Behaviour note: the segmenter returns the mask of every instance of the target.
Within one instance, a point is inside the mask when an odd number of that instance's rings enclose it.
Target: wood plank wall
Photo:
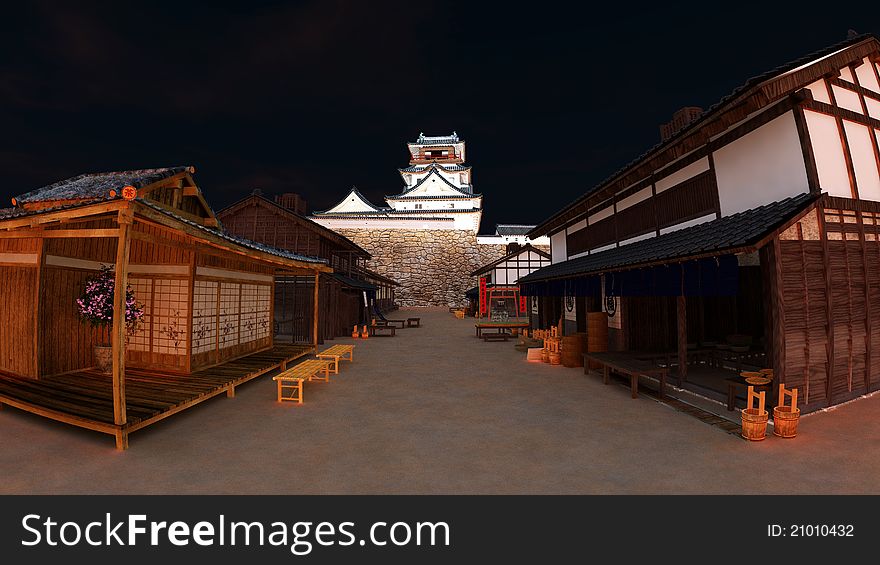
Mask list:
[[[291,338],[298,343],[312,343],[313,291],[313,277],[288,277],[277,281],[275,292],[275,332],[285,340]],[[361,311],[362,293],[322,275],[319,292],[319,343],[339,337],[350,336],[354,325],[363,323]]]
[[[20,267],[0,266],[0,320],[3,324],[0,328],[0,369],[23,376],[36,377],[37,370],[34,351],[34,334],[37,328],[34,319],[37,277],[37,266]]]
[[[787,386],[797,387],[808,409],[840,403],[880,388],[880,338],[876,329],[880,327],[880,204],[827,197],[824,206],[806,216],[779,236],[779,244],[783,287],[784,345],[784,381]]]

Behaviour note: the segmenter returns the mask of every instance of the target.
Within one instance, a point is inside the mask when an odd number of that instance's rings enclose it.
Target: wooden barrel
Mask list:
[[[766,410],[760,410],[756,408],[748,408],[742,410],[742,437],[751,441],[761,441],[765,439],[766,435],[766,429],[769,415]]]
[[[563,336],[561,346],[561,362],[563,366],[571,368],[583,366],[583,337],[580,333],[568,336]]]
[[[794,438],[797,434],[800,409],[789,406],[778,406],[774,408],[774,435],[784,438]]]
[[[549,363],[552,365],[559,365],[561,362],[561,353],[555,352],[550,352],[548,353]]]
[[[587,352],[604,352],[608,350],[608,320],[607,313],[603,312],[587,312]],[[590,362],[589,369],[598,369],[602,366],[595,362]]]
[[[547,363],[549,363],[549,352],[546,348],[542,348],[541,358],[542,362]]]

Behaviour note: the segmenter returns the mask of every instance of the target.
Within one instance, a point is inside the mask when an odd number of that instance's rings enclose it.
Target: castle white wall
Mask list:
[[[873,133],[869,127],[844,120],[844,127],[850,151],[852,158],[859,198],[866,200],[880,201],[880,173],[874,153],[871,137]]]
[[[719,193],[721,213],[725,216],[809,191],[805,165],[793,113],[789,111],[713,153],[713,157]]]
[[[357,196],[354,192],[350,192],[344,200],[336,206],[326,211],[329,213],[344,213],[357,212],[372,211],[376,209]]]
[[[636,204],[646,200],[652,197],[652,188],[649,186],[617,202],[617,212],[620,212]]]
[[[835,117],[810,111],[805,111],[805,116],[811,143],[817,166],[820,188],[831,195],[852,198],[852,193],[843,150]]]
[[[694,219],[667,227],[660,230],[660,235],[668,233],[710,221],[715,220],[716,218],[715,214],[708,214]]]
[[[875,119],[880,119],[880,101],[878,101],[868,97],[865,98],[868,114],[869,116]]]

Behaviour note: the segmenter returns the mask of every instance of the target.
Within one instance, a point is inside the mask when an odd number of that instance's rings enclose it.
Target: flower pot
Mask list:
[[[112,346],[96,345],[93,348],[96,369],[106,374],[112,373]]]

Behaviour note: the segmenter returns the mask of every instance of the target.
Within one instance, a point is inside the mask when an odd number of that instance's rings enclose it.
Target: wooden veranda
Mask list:
[[[127,420],[122,424],[114,424],[113,377],[90,368],[36,380],[0,371],[0,407],[6,405],[65,423],[115,436],[118,448],[125,448],[130,434],[211,398],[225,393],[230,398],[234,397],[236,387],[258,377],[284,367],[288,363],[313,351],[312,347],[301,345],[281,345],[185,375],[162,370],[127,368],[125,397]]]

